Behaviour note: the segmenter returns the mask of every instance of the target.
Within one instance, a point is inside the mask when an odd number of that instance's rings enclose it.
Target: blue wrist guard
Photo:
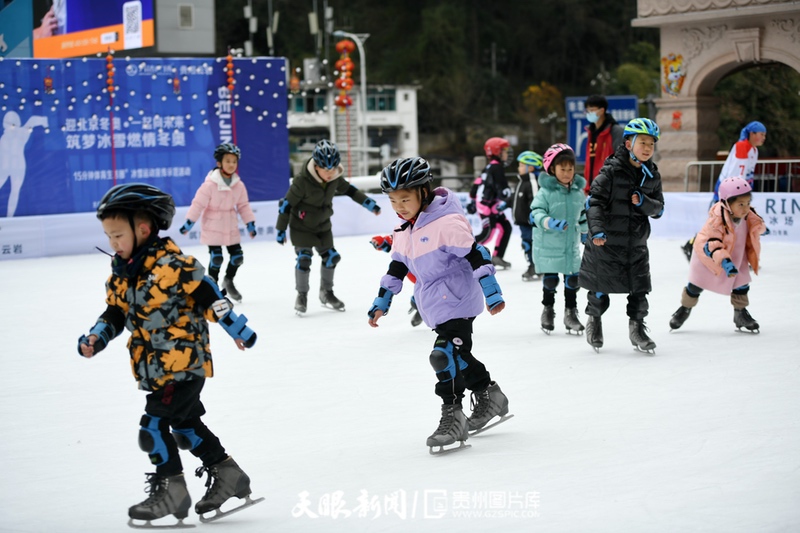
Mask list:
[[[97,338],[93,346],[95,354],[103,350],[112,339],[116,337],[117,333],[111,325],[105,322],[98,321],[90,331],[89,335],[95,335]],[[79,355],[83,355],[80,349],[81,344],[89,345],[89,339],[87,335],[83,335],[79,338],[78,347],[78,351]]]
[[[708,244],[707,242],[704,246],[703,250],[705,254],[709,257],[712,257],[712,253],[709,248]]]
[[[380,287],[378,296],[374,299],[372,307],[368,310],[368,315],[370,318],[374,318],[375,314],[378,310],[382,311],[384,315],[387,315],[391,304],[394,293],[384,287]]]
[[[607,237],[605,233],[603,232],[599,232],[593,235],[592,234],[592,239],[598,238],[603,239],[607,239]]]
[[[494,275],[490,275],[480,278],[479,282],[482,288],[486,301],[487,306],[491,309],[494,309],[499,304],[504,302],[501,289]]]
[[[286,231],[284,230],[278,230],[276,236],[276,241],[280,244],[284,244],[286,241]]]
[[[188,219],[187,219],[183,225],[178,231],[182,234],[188,233],[186,232],[190,231],[194,224],[194,222]]]
[[[255,236],[257,233],[255,223],[256,222],[252,221],[248,223],[247,222],[246,228],[248,232],[251,236]]]
[[[243,315],[237,315],[234,311],[230,310],[219,320],[220,324],[227,333],[234,339],[242,339],[246,347],[250,348],[255,344],[257,336],[253,330],[246,326],[247,318]]]
[[[380,212],[380,208],[377,204],[375,200],[369,197],[367,197],[362,203],[361,205],[365,208],[375,213],[379,213]]]

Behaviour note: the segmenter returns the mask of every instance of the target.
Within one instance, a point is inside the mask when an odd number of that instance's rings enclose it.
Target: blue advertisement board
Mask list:
[[[587,136],[586,128],[590,123],[586,120],[584,104],[587,96],[566,98],[567,126],[567,143],[574,148],[577,160],[581,162],[585,159]],[[623,96],[606,96],[609,105],[607,112],[611,113],[615,120],[623,126],[632,119],[638,117],[638,98],[634,95],[625,95]]]
[[[17,0],[7,3],[0,0],[0,58],[19,57],[32,57],[32,24],[33,12],[31,0]]]
[[[106,58],[65,60],[0,60],[0,114],[3,130],[0,136],[0,217],[92,212],[102,196],[114,183],[147,182],[172,194],[177,205],[188,205],[209,171],[214,167],[213,150],[221,142],[235,142],[242,150],[239,173],[246,184],[251,201],[275,200],[284,195],[290,175],[287,120],[286,67],[284,58],[234,59],[235,87],[233,100],[227,91],[226,59],[163,59],[117,58],[113,60],[115,92],[112,106],[107,87],[108,74]]]

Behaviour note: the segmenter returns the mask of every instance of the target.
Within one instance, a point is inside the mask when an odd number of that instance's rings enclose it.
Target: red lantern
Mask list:
[[[347,93],[354,87],[352,76],[355,66],[352,60],[349,56],[355,49],[355,44],[349,40],[342,40],[337,43],[335,47],[340,54],[340,59],[335,62],[335,69],[340,73],[333,85],[339,90],[339,93],[334,100],[335,105],[343,111],[354,103]]]

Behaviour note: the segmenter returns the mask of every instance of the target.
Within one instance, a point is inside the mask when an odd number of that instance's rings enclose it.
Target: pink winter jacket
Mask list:
[[[187,215],[187,219],[196,222],[202,214],[201,236],[200,240],[202,244],[213,246],[228,246],[240,243],[241,239],[238,226],[237,213],[245,224],[255,221],[254,213],[250,207],[246,188],[238,174],[234,174],[230,186],[226,185],[222,179],[219,169],[213,169],[207,176],[202,185],[198,188]]]
[[[758,274],[760,251],[760,236],[766,229],[763,219],[752,209],[737,229],[731,215],[722,202],[718,202],[709,210],[709,218],[695,239],[690,267],[689,281],[701,288],[728,295],[734,289],[750,282],[749,266],[753,267],[753,273]],[[725,258],[731,259],[739,273],[733,278],[727,278],[721,264]],[[707,256],[704,250],[707,243],[712,257]]]

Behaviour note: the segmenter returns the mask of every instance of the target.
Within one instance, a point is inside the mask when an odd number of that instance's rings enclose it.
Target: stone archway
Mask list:
[[[800,4],[790,0],[637,0],[638,17],[631,22],[636,27],[660,27],[660,45],[662,61],[662,96],[655,101],[657,108],[656,122],[661,126],[662,136],[659,145],[659,164],[666,191],[683,190],[683,179],[686,163],[696,160],[713,159],[719,143],[716,132],[719,122],[719,102],[712,96],[714,88],[723,77],[735,70],[762,63],[779,62],[800,72]]]

